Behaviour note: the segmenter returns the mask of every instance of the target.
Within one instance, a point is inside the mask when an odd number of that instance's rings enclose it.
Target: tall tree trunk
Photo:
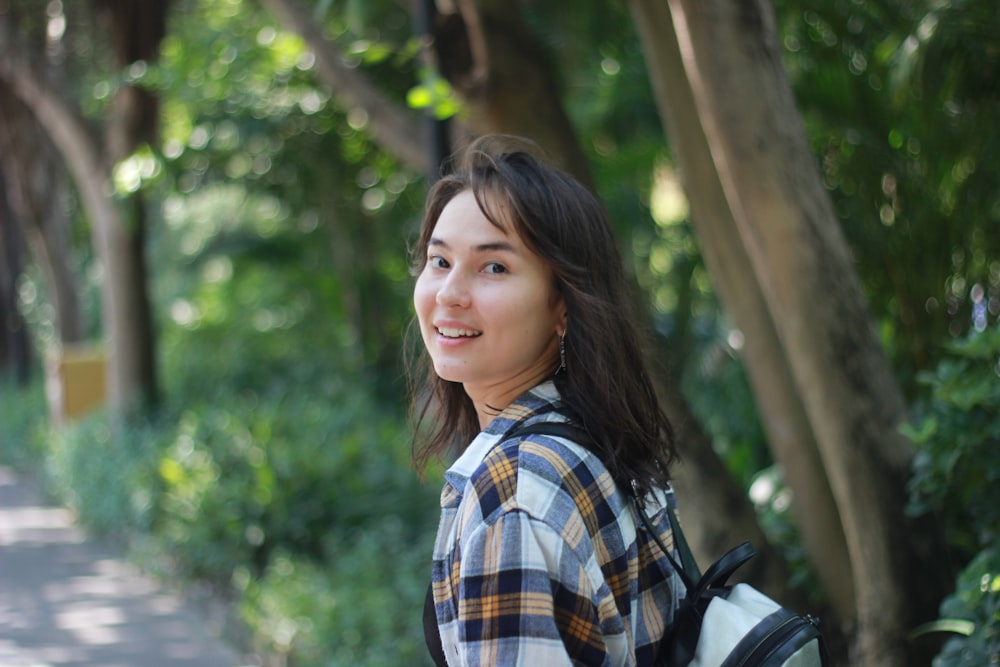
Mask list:
[[[772,441],[785,429],[796,428],[801,441],[775,449],[796,489],[804,534],[813,519],[824,521],[827,533],[809,541],[837,536],[831,525],[839,514],[853,579],[858,633],[855,646],[858,665],[914,665],[907,651],[906,632],[915,622],[933,614],[933,602],[943,591],[939,582],[920,575],[919,554],[904,516],[905,483],[909,470],[909,445],[897,430],[905,415],[901,395],[873,332],[863,296],[805,136],[778,53],[772,9],[762,0],[632,0],[635,22],[644,45],[661,113],[688,185],[699,238],[721,294],[748,340],[746,360]],[[828,587],[846,576],[818,552],[813,552]],[[815,496],[801,495],[810,487],[824,490]],[[836,505],[829,508],[827,484]],[[797,462],[787,459],[793,451],[801,457]]]
[[[81,342],[85,336],[80,299],[73,267],[69,237],[69,223],[64,200],[67,186],[63,169],[48,140],[28,109],[14,97],[0,80],[0,90],[5,93],[0,98],[0,164],[7,175],[8,202],[12,210],[12,220],[19,222],[27,243],[44,272],[47,291],[55,310],[58,336],[62,343]]]
[[[63,157],[79,193],[83,207],[91,222],[92,243],[104,270],[101,286],[103,323],[108,350],[108,403],[114,414],[124,414],[137,404],[142,392],[144,379],[139,375],[142,364],[137,358],[138,348],[135,343],[137,324],[143,318],[133,313],[134,303],[118,287],[136,284],[138,278],[129,262],[132,240],[122,212],[106,193],[111,179],[110,167],[98,142],[67,89],[57,81],[37,55],[18,37],[10,16],[0,14],[0,75],[35,116]]]
[[[739,536],[739,541],[750,540],[757,554],[748,564],[738,570],[732,580],[749,582],[771,596],[796,609],[806,609],[809,603],[801,593],[789,587],[789,572],[783,559],[769,543],[757,521],[755,511],[746,494],[734,481],[724,463],[714,451],[711,440],[701,427],[687,403],[672,386],[664,386],[665,378],[656,378],[660,384],[658,390],[667,413],[675,429],[681,460],[673,472],[673,483],[678,499],[680,523],[698,561],[704,568],[738,543],[733,536]]]
[[[742,356],[772,453],[784,470],[785,478],[794,495],[793,511],[801,538],[841,624],[852,626],[855,613],[853,578],[841,522],[799,391],[785,363],[778,335],[758,283],[746,278],[752,275],[749,260],[737,236],[731,231],[734,223],[705,136],[683,66],[675,54],[680,53],[665,2],[645,1],[631,4],[646,55],[656,97],[692,208],[692,222],[707,266],[722,303],[744,335],[745,345]]]
[[[7,197],[6,174],[0,162],[0,378],[12,371],[15,379],[19,386],[25,386],[29,380],[32,361],[32,352],[26,324],[18,308],[17,279],[21,271],[21,254],[23,246],[14,218],[14,214]]]
[[[128,326],[131,336],[118,342],[125,359],[134,366],[127,373],[135,379],[140,398],[146,405],[155,404],[159,399],[155,336],[148,285],[149,279],[145,244],[148,220],[144,193],[140,190],[130,196],[123,211],[127,227],[115,250],[122,268],[122,275],[131,278],[126,282],[115,286],[115,298],[121,301],[123,312],[129,316]],[[115,61],[121,71],[133,66],[143,66],[157,59],[160,43],[165,34],[167,0],[100,0],[104,9],[103,17],[113,38]],[[118,91],[113,100],[106,138],[108,161],[114,164],[128,157],[144,144],[155,145],[158,135],[158,100],[153,92],[135,85],[124,85]]]
[[[553,70],[539,40],[534,36],[522,16],[519,3],[506,0],[457,0],[453,12],[440,14],[433,32],[433,58],[439,70],[471,110],[468,130],[475,134],[504,133],[527,137],[539,143],[558,164],[593,190],[593,181],[587,158],[578,142],[571,122],[563,106]]]

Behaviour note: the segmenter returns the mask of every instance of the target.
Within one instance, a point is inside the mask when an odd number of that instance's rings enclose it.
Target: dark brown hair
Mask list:
[[[573,420],[589,433],[593,443],[585,443],[602,461],[620,486],[635,481],[644,492],[652,486],[664,486],[669,478],[668,466],[677,458],[671,426],[659,403],[646,368],[619,253],[603,204],[573,177],[541,160],[537,147],[527,140],[506,136],[490,136],[478,139],[464,151],[453,172],[444,176],[430,189],[417,245],[413,248],[412,271],[417,276],[424,268],[429,240],[442,210],[457,194],[470,189],[487,219],[503,229],[513,228],[526,245],[549,263],[568,312],[565,343],[566,368],[552,377]],[[410,372],[415,462],[421,470],[430,459],[461,451],[480,431],[476,410],[461,384],[438,378],[422,345],[419,361]]]

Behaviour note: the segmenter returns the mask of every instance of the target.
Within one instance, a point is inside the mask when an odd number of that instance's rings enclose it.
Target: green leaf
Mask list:
[[[960,619],[940,619],[920,625],[910,633],[910,637],[913,638],[936,632],[945,632],[963,635],[968,637],[972,635],[976,628],[975,624],[971,621]]]
[[[433,97],[430,91],[425,86],[417,86],[410,89],[407,94],[407,103],[409,107],[416,109],[424,109],[430,107],[433,103]]]

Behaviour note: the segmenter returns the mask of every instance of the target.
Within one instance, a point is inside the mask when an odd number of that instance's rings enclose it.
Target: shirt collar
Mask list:
[[[545,421],[565,421],[566,417],[557,411],[561,404],[560,394],[552,381],[548,380],[527,391],[507,407],[478,434],[455,462],[445,473],[445,480],[460,492],[490,451],[499,443],[503,441],[508,433],[521,424]]]

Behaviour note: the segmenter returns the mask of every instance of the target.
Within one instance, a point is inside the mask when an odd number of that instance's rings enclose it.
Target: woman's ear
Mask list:
[[[560,336],[564,336],[568,326],[568,315],[566,301],[561,290],[556,289],[553,294],[551,305],[553,313],[556,314],[556,333]]]

